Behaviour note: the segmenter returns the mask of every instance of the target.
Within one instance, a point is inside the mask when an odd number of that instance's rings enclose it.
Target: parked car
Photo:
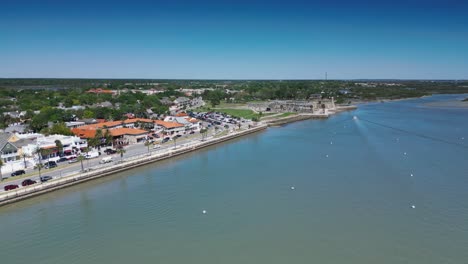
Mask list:
[[[45,182],[52,179],[52,177],[50,176],[41,176],[40,178],[41,182]]]
[[[8,185],[4,186],[4,190],[6,191],[13,190],[17,188],[19,188],[19,186],[14,184],[10,184],[12,185]]]
[[[18,170],[14,172],[10,175],[13,176],[17,176],[27,173],[23,170]]]
[[[44,167],[45,169],[49,169],[57,167],[57,163],[54,161],[50,161],[44,164],[46,165]]]
[[[36,183],[36,181],[29,179],[27,179],[25,180],[20,184],[24,187],[24,186],[28,186]]]
[[[161,143],[165,143],[169,141],[171,139],[167,137],[165,138],[161,141]]]
[[[59,162],[63,162],[68,161],[68,158],[64,157],[62,157],[58,160],[56,161]]]
[[[194,134],[196,132],[192,131],[188,134]]]
[[[117,153],[117,151],[113,149],[106,149],[104,152],[109,155]]]
[[[180,138],[182,136],[178,134],[179,135],[175,135],[176,138]]]

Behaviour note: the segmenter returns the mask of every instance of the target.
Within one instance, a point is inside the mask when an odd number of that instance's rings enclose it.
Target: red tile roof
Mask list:
[[[181,124],[176,122],[168,122],[160,120],[155,120],[155,123],[164,127],[167,128],[183,127],[184,125]]]
[[[125,135],[143,135],[148,133],[147,131],[139,129],[129,128],[118,128],[114,129],[111,129],[110,132],[113,137]]]

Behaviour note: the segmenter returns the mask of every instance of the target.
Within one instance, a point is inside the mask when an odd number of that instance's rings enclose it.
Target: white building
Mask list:
[[[66,155],[69,155],[77,153],[82,150],[88,146],[86,139],[82,139],[76,136],[52,135],[50,136],[46,136],[38,137],[35,144],[29,144],[23,147],[23,151],[26,155],[31,156],[35,155],[36,149],[47,149],[51,150],[50,157],[55,157],[59,155],[59,150],[57,149],[56,142],[58,139],[62,144],[63,148],[62,152]]]

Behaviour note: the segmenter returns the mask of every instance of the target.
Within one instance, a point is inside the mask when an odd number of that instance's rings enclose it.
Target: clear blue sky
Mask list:
[[[224,1],[180,1],[174,0],[156,1],[66,1],[31,1],[3,0],[0,9],[0,77],[122,78],[275,79],[321,79],[327,71],[330,79],[366,78],[439,79],[468,79],[468,1],[397,0],[378,3],[384,1],[312,1],[255,1],[236,0]]]

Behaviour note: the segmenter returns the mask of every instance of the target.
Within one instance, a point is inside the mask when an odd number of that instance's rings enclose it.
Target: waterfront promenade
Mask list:
[[[115,173],[169,158],[191,152],[206,147],[266,129],[269,126],[260,122],[257,126],[243,130],[238,131],[234,131],[225,135],[220,134],[209,137],[204,140],[190,141],[175,147],[166,148],[158,152],[149,152],[142,154],[132,156],[124,159],[116,158],[114,162],[110,164],[100,164],[92,167],[88,167],[85,171],[76,171],[70,172],[60,177],[48,182],[36,184],[13,191],[4,192],[0,194],[0,206],[12,203],[63,188],[94,179],[111,175]]]

